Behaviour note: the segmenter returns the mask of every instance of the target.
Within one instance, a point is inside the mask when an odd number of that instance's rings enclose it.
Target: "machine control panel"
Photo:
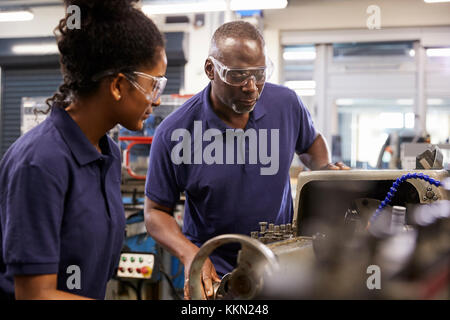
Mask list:
[[[155,259],[153,254],[143,253],[122,253],[121,255],[119,264],[117,272],[118,277],[126,278],[147,279],[151,279],[153,271]]]

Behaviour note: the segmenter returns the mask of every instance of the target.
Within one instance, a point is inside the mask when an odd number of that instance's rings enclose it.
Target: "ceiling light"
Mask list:
[[[283,59],[286,60],[314,60],[316,57],[316,52],[314,51],[287,51],[283,53]]]
[[[414,101],[413,99],[397,99],[396,102],[396,104],[401,105],[413,105]]]
[[[300,96],[314,96],[316,93],[314,89],[298,89],[300,90],[295,90],[296,94]]]
[[[315,89],[316,85],[315,81],[311,80],[303,80],[299,81],[286,81],[285,84],[287,87],[295,90],[296,89]]]
[[[439,3],[450,2],[450,0],[424,0],[424,2],[429,3]]]
[[[29,21],[33,19],[34,17],[33,13],[30,11],[25,10],[21,10],[19,11],[0,11],[0,22],[12,22],[25,21]]]
[[[204,12],[225,11],[227,8],[226,2],[223,0],[217,1],[193,1],[184,3],[182,2],[173,3],[159,2],[142,6],[142,11],[147,14],[174,14],[183,13]],[[287,7],[287,0],[246,0],[248,1],[231,0],[230,9],[234,11],[245,10],[281,9]]]
[[[353,105],[355,103],[353,99],[347,99],[341,98],[336,100],[336,105],[344,106],[347,105]]]
[[[34,44],[18,45],[14,45],[12,48],[13,53],[18,54],[42,55],[49,54],[55,54],[59,53],[57,45],[52,43],[53,44]]]
[[[287,0],[248,0],[244,1],[240,0],[231,0],[231,10],[237,11],[242,10],[253,10],[276,9],[282,9],[286,7],[287,5]]]
[[[427,49],[426,52],[427,56],[432,57],[450,57],[450,48],[429,48],[431,49]]]
[[[427,104],[430,105],[442,105],[444,103],[443,99],[433,98],[429,98],[431,99],[427,99]]]

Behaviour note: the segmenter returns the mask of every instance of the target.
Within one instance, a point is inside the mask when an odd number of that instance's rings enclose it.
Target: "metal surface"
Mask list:
[[[251,232],[252,238],[241,235],[223,235],[212,239],[203,245],[192,263],[190,277],[190,291],[194,299],[202,299],[201,269],[205,260],[214,249],[226,243],[237,242],[242,244],[235,269],[224,277],[220,283],[214,284],[214,299],[407,299],[446,299],[450,298],[444,278],[450,276],[448,266],[450,262],[450,218],[449,183],[448,171],[421,171],[427,175],[443,183],[439,188],[422,180],[411,180],[411,186],[397,190],[401,193],[415,193],[413,198],[405,197],[407,206],[400,208],[394,203],[385,207],[385,212],[370,230],[366,229],[364,217],[372,215],[380,203],[379,199],[360,197],[360,190],[349,188],[355,195],[346,210],[335,209],[328,213],[337,215],[339,223],[329,225],[329,221],[322,221],[326,226],[325,233],[317,233],[310,237],[288,235],[286,225],[277,226],[265,221],[260,223],[260,230]],[[300,175],[299,191],[309,183],[315,181],[340,181],[351,186],[353,181],[392,181],[408,172],[400,170],[362,171],[342,172],[312,172]],[[330,188],[321,201],[326,202],[330,195],[339,191]],[[395,212],[401,208],[402,214],[401,222],[396,220]],[[373,282],[372,270],[379,270],[377,281]],[[317,207],[308,207],[314,216]],[[296,204],[298,209],[299,195],[298,191]],[[269,238],[273,242],[262,244]],[[282,240],[284,234],[291,238]],[[310,188],[307,192],[319,190]],[[384,194],[379,189],[377,195]],[[368,184],[373,188],[376,184]],[[407,203],[412,199],[414,203]]]

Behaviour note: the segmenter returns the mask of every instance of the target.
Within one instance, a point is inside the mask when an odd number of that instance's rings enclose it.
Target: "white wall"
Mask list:
[[[381,7],[381,28],[405,27],[450,26],[450,3],[432,4],[427,4],[422,0],[290,0],[286,9],[264,11],[264,36],[266,41],[268,53],[274,63],[275,67],[271,82],[280,83],[280,59],[281,47],[280,43],[281,31],[292,30],[304,31],[311,30],[323,30],[356,29],[366,28],[366,22],[368,15],[366,11],[367,7],[374,4]],[[182,31],[188,33],[187,42],[188,61],[185,71],[185,83],[184,94],[195,93],[201,90],[208,82],[203,70],[203,66],[208,52],[210,39],[214,31],[223,22],[223,14],[217,13],[206,13],[205,18],[205,26],[198,28],[194,27],[193,22],[181,25],[164,25],[164,17],[152,17],[162,31]],[[34,8],[35,19],[31,21],[21,22],[0,23],[0,38],[25,37],[36,37],[51,36],[60,19],[64,14],[64,8],[60,7],[50,7]]]
[[[355,29],[367,29],[366,23],[369,16],[366,11],[370,5],[379,5],[381,12],[381,29],[408,27],[419,27],[450,26],[450,3],[427,4],[422,0],[289,0],[287,9],[268,10],[264,11],[264,33],[268,50],[276,68],[272,81],[276,83],[280,81],[280,48],[281,31],[309,31]]]
[[[34,15],[34,19],[30,21],[16,22],[0,22],[0,38],[10,38],[33,37],[45,37],[53,35],[53,31],[65,14],[63,6],[57,7],[47,7],[33,8],[32,11]]]
[[[381,12],[381,28],[402,27],[435,26],[450,25],[450,3],[442,3],[428,4],[421,0],[289,0],[288,8],[281,10],[269,10],[265,11],[265,27],[269,29],[290,30],[312,30],[337,29],[366,28],[366,22],[369,15],[365,12],[370,5],[379,5]]]
[[[188,61],[185,67],[185,79],[184,88],[180,94],[194,94],[200,91],[208,84],[209,80],[205,74],[204,69],[204,63],[208,56],[210,40],[214,32],[222,23],[223,19],[223,15],[219,13],[205,13],[205,24],[201,27],[196,27],[194,24],[194,14],[187,14],[191,21],[187,24],[164,24],[165,16],[150,16],[158,26],[162,32],[185,32],[186,36],[185,40],[186,42],[185,46],[187,54]]]

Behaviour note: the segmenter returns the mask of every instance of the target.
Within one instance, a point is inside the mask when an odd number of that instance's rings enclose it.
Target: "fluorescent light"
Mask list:
[[[282,9],[286,7],[287,5],[287,0],[244,0],[246,1],[238,0],[232,0],[230,6],[231,6],[231,10],[237,11],[242,10],[254,10],[275,9]]]
[[[300,96],[314,96],[315,94],[315,90],[313,89],[297,89],[299,90],[295,90],[296,94]]]
[[[204,12],[225,11],[227,8],[225,0],[218,1],[194,1],[183,3],[184,2],[170,3],[163,2],[145,5],[142,7],[142,11],[146,14],[172,14],[183,13]],[[245,10],[281,9],[287,7],[287,0],[247,0],[245,1],[231,0],[230,9],[234,11]]]
[[[439,3],[450,2],[450,0],[424,0],[424,2],[429,3]]]
[[[437,99],[429,98],[431,99],[427,99],[427,104],[430,105],[442,105],[444,103],[443,99]]]
[[[284,85],[292,89],[315,89],[316,85],[315,81],[311,80],[304,80],[300,81],[286,81]]]
[[[0,22],[12,22],[25,21],[29,21],[33,19],[34,17],[33,13],[29,11],[23,10],[19,11],[6,11],[0,12]]]
[[[336,105],[344,106],[347,105],[352,105],[354,104],[354,100],[352,99],[348,99],[340,98],[342,99],[337,99],[336,101]]]
[[[431,49],[427,49],[426,52],[427,56],[432,57],[450,57],[450,48],[429,48]]]
[[[413,101],[414,103],[413,99],[397,99],[396,102],[396,104],[401,105],[413,105]]]
[[[283,59],[286,60],[314,60],[316,57],[316,52],[314,51],[287,51],[283,53]]]
[[[54,54],[58,53],[58,49],[57,45],[52,43],[53,44],[40,44],[18,45],[14,45],[12,48],[13,53],[18,54],[34,54],[38,55],[49,54]]]
[[[212,2],[197,2],[189,3],[167,4],[160,4],[144,5],[141,10],[146,14],[166,14],[187,13],[202,12],[225,11],[226,7],[225,2],[210,1]]]

